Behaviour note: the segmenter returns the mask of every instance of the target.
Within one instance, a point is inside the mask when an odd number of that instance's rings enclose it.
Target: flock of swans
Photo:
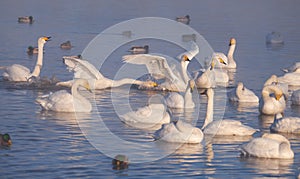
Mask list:
[[[206,69],[200,70],[192,77],[188,74],[187,69],[190,62],[199,52],[199,48],[196,43],[191,42],[190,50],[177,56],[180,61],[180,71],[174,70],[168,63],[166,58],[158,55],[146,54],[136,54],[126,55],[122,56],[123,62],[138,65],[145,65],[149,73],[156,79],[165,79],[164,83],[158,84],[152,81],[143,81],[126,78],[118,80],[114,80],[104,77],[99,70],[86,60],[82,59],[78,56],[67,56],[63,57],[63,61],[69,71],[74,72],[74,79],[56,83],[57,86],[71,87],[71,92],[62,90],[39,97],[35,101],[45,110],[49,110],[57,112],[92,112],[92,106],[90,101],[81,94],[79,90],[80,86],[89,91],[117,87],[127,84],[133,84],[141,86],[147,89],[164,90],[171,91],[161,103],[155,103],[139,108],[138,110],[129,112],[120,116],[120,120],[126,124],[133,127],[144,129],[156,126],[157,131],[154,134],[154,139],[175,143],[201,143],[205,135],[216,136],[251,136],[259,130],[243,124],[239,121],[230,119],[218,120],[214,120],[214,89],[224,83],[228,83],[229,79],[227,70],[236,69],[237,65],[233,57],[236,45],[236,39],[231,38],[227,55],[220,53],[213,53],[210,60],[207,64]],[[262,90],[260,99],[256,96],[254,92],[246,88],[242,82],[239,82],[235,88],[228,94],[228,99],[238,103],[257,103],[260,114],[270,115],[274,115],[274,121],[270,128],[270,132],[300,133],[300,117],[284,117],[281,115],[285,111],[287,98],[291,97],[292,105],[300,105],[300,91],[294,91],[292,95],[289,94],[289,86],[300,86],[300,66],[298,61],[294,66],[283,70],[287,73],[280,77],[273,75],[266,81]],[[261,136],[263,137],[255,138],[240,147],[241,155],[268,158],[293,158],[294,154],[288,140],[280,134],[266,133]],[[204,120],[203,126],[199,128],[183,120],[173,121],[171,116],[166,108],[177,108],[182,109],[195,108],[192,93],[195,87],[201,88],[201,94],[207,95],[207,101],[206,116]],[[51,37],[40,37],[38,40],[38,54],[36,64],[32,71],[22,65],[16,64],[6,67],[0,67],[4,70],[3,79],[14,82],[30,82],[33,78],[38,80],[43,64],[43,49],[45,44]],[[139,49],[135,47],[130,50]]]

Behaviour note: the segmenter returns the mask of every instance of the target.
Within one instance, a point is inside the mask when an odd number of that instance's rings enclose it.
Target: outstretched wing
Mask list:
[[[174,74],[168,64],[166,59],[163,57],[155,55],[145,54],[138,54],[134,55],[126,55],[122,57],[124,62],[134,64],[142,65],[146,65],[147,68],[149,73],[155,78],[158,79],[166,78],[172,81],[173,80],[177,79],[176,75]]]
[[[193,41],[191,41],[190,44],[190,50],[186,52],[184,52],[177,56],[178,59],[182,59],[183,56],[186,55],[190,61],[191,60],[199,53],[199,48],[197,44]]]
[[[99,71],[99,70],[95,68],[92,64],[85,60],[80,59],[76,56],[64,56],[63,59],[64,64],[68,67],[69,70],[74,72],[74,78],[93,79],[102,79],[103,77],[103,76]]]

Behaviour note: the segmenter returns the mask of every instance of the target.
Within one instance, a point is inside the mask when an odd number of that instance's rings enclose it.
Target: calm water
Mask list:
[[[199,32],[210,44],[215,51],[227,52],[229,38],[234,36],[237,40],[237,47],[235,56],[238,66],[235,76],[235,82],[241,81],[259,96],[264,81],[272,74],[282,75],[281,68],[286,67],[299,60],[300,56],[300,20],[300,3],[295,0],[281,1],[277,0],[267,1],[256,1],[241,2],[237,0],[223,1],[108,1],[48,1],[42,2],[35,0],[19,1],[2,1],[0,9],[0,22],[1,26],[0,35],[0,64],[4,66],[16,63],[30,67],[34,65],[36,56],[28,56],[25,49],[30,45],[36,45],[37,38],[42,35],[53,36],[52,40],[45,45],[44,64],[42,76],[50,77],[54,75],[60,80],[67,80],[72,78],[72,74],[67,71],[61,59],[65,55],[76,55],[81,53],[86,46],[98,33],[115,24],[132,18],[149,16],[162,17],[173,19],[177,16],[189,14],[191,18],[190,26]],[[183,145],[173,153],[173,146],[169,144],[158,145],[157,148],[171,155],[145,163],[134,163],[125,170],[112,170],[111,158],[100,151],[88,141],[78,126],[78,122],[92,121],[100,114],[103,121],[112,133],[125,140],[151,144],[154,130],[140,130],[132,128],[121,123],[112,105],[111,94],[127,96],[126,87],[113,90],[95,91],[95,106],[99,113],[79,115],[43,112],[35,102],[36,97],[49,92],[52,89],[26,89],[17,87],[10,83],[0,81],[0,119],[1,123],[0,128],[1,133],[9,132],[13,140],[11,149],[0,149],[0,178],[18,178],[22,177],[47,178],[94,178],[98,177],[113,178],[120,176],[125,176],[137,178],[148,177],[193,177],[229,178],[278,177],[293,178],[299,173],[300,161],[300,137],[293,135],[286,135],[290,141],[296,157],[292,160],[245,159],[239,157],[238,147],[250,138],[216,138],[211,141],[206,139],[200,145]],[[227,102],[226,107],[215,106],[215,113],[222,113],[225,108],[224,118],[240,120],[244,123],[262,130],[254,136],[259,136],[264,132],[269,132],[269,128],[272,118],[260,117],[256,106],[245,107]],[[122,66],[121,56],[127,54],[126,50],[133,44],[143,45],[150,42],[150,51],[155,53],[170,52],[174,57],[178,54],[159,43],[148,40],[143,40],[120,47],[101,68],[101,72],[108,77],[113,78],[116,70]],[[149,97],[155,94],[166,94],[160,92],[142,91],[134,88],[129,93],[130,103],[134,109],[146,105]],[[265,35],[272,31],[278,31],[284,36],[285,44],[279,47],[268,47],[265,43]],[[201,95],[200,100],[198,127],[202,126],[205,110],[205,97]],[[37,20],[31,25],[17,23],[17,16],[31,15]],[[300,107],[291,107],[289,100],[285,115],[290,116],[300,116]],[[67,40],[71,41],[74,47],[70,50],[61,50],[58,45]],[[179,111],[173,111],[173,119],[189,117]],[[135,153],[147,159],[151,158],[151,152]],[[222,101],[223,96],[216,95],[217,101]],[[120,154],[129,148],[120,148]],[[107,149],[111,147],[108,142]]]

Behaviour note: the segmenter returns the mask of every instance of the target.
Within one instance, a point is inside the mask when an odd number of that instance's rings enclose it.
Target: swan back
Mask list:
[[[255,95],[255,93],[250,90],[246,88],[242,82],[239,82],[235,90],[232,91],[229,95],[229,100],[237,102],[253,102],[257,103],[259,102],[259,98]]]
[[[274,132],[290,133],[299,134],[300,134],[300,118],[298,117],[285,117],[283,118],[280,113],[275,115],[274,121],[270,127],[270,130]]]

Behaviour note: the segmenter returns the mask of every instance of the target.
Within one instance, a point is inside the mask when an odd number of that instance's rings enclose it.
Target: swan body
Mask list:
[[[40,37],[38,40],[38,50],[39,48],[37,60],[34,70],[31,73],[30,71],[27,67],[17,64],[13,64],[12,66],[4,67],[0,67],[3,68],[5,70],[3,74],[4,81],[5,80],[17,82],[26,81],[32,77],[39,77],[40,73],[43,63],[43,50],[44,44],[51,38],[49,37]]]
[[[61,45],[60,43],[60,48],[65,49],[71,49],[72,47],[72,46],[70,41],[65,41],[67,42],[63,42]]]
[[[36,102],[41,105],[42,109],[44,110],[48,110],[58,112],[89,112],[93,109],[91,104],[86,98],[79,94],[78,89],[81,86],[88,90],[90,90],[90,86],[87,80],[83,79],[77,79],[72,86],[71,90],[71,94],[65,90],[61,90],[51,94],[36,99]]]
[[[293,92],[291,97],[292,105],[299,105],[300,107],[300,90],[295,91]]]
[[[270,130],[273,132],[292,133],[296,134],[300,134],[300,118],[298,117],[284,117],[284,119],[280,113],[275,115],[273,124],[271,125]]]
[[[288,73],[285,73],[283,76],[279,77],[278,76],[278,81],[281,83],[285,83],[289,85],[290,86],[300,86],[300,68],[298,68],[292,72]]]
[[[270,134],[266,133],[261,137],[252,139],[251,141],[241,146],[241,155],[246,157],[250,156],[262,158],[269,158],[286,159],[290,159],[294,158],[294,153],[291,148],[290,143],[284,136],[277,134]]]
[[[237,102],[257,103],[259,102],[259,98],[256,96],[254,92],[246,88],[242,82],[239,82],[236,88],[229,93],[228,96],[230,101]]]
[[[300,68],[300,62],[295,62],[293,65],[285,69],[283,69],[281,70],[287,73],[289,72],[293,72],[297,69]]]
[[[149,46],[147,45],[143,46],[135,46],[131,47],[129,51],[133,54],[145,54],[149,52]]]
[[[166,79],[164,80],[166,81],[159,85],[159,89],[161,90],[178,91],[185,91],[189,78],[188,74],[187,73],[187,67],[189,63],[189,62],[199,51],[199,50],[198,46],[194,43],[191,44],[192,48],[190,51],[180,54],[179,57],[181,60],[181,72],[177,72],[177,73],[171,68],[170,67],[167,62],[167,59],[161,56],[148,54],[143,54],[127,55],[123,56],[123,61],[127,63],[135,64],[140,65],[146,65],[148,71],[154,78],[159,79]]]
[[[33,17],[31,16],[24,16],[22,17],[18,17],[18,22],[21,23],[33,23]]]
[[[192,95],[193,89],[195,85],[195,82],[192,80],[190,80],[186,89],[184,96],[183,96],[176,92],[171,92],[167,98],[166,99],[166,105],[171,108],[194,108],[195,106],[194,101],[193,103]]]
[[[211,89],[207,89],[206,94],[208,99],[207,106],[207,111],[205,120],[202,129],[204,134],[208,135],[225,136],[231,135],[232,136],[250,136],[256,132],[257,130],[250,127],[242,124],[240,121],[230,120],[221,120],[213,121],[213,103],[214,93],[213,89],[209,88]]]
[[[269,44],[282,44],[284,43],[283,38],[279,32],[274,32],[274,31],[272,32],[268,34],[267,33],[266,39],[266,43]]]
[[[150,81],[141,81],[133,79],[127,78],[122,79],[118,80],[112,80],[105,77],[91,64],[87,61],[83,60],[76,56],[63,56],[64,64],[65,64],[69,70],[74,72],[74,78],[76,79],[80,78],[81,79],[87,79],[94,90],[95,89],[103,89],[117,87],[128,84],[133,84],[145,86],[145,87],[150,88],[157,86],[158,85],[154,82]],[[71,81],[59,82],[55,85],[59,86],[62,86],[71,87],[74,82],[74,80],[69,80]]]
[[[140,108],[136,111],[131,111],[127,113],[120,116],[122,122],[123,122],[128,125],[139,128],[150,128],[154,126],[159,125],[165,124],[170,122],[170,116],[165,107],[164,104],[150,104],[148,105]]]
[[[271,77],[265,81],[267,82],[264,83],[264,87],[265,86],[271,85],[276,86],[281,89],[287,99],[289,96],[289,91],[288,84],[284,83],[280,83],[278,80],[278,77],[275,75],[271,75]]]
[[[259,109],[260,113],[268,115],[274,115],[278,113],[282,113],[285,110],[286,106],[286,102],[284,98],[283,96],[282,98],[283,93],[281,89],[279,87],[275,86],[265,86],[262,91],[262,98],[259,102]]]
[[[228,62],[226,65],[221,63],[220,64],[216,64],[216,67],[214,68],[230,69],[236,69],[237,66],[235,61],[233,57],[236,46],[236,40],[235,38],[231,38],[229,43],[229,47],[228,51],[227,56],[225,54],[218,52],[215,53],[216,58],[217,57],[221,57],[223,59],[227,59],[227,63]]]
[[[154,134],[154,136],[155,140],[159,140],[172,143],[189,143],[193,144],[200,143],[203,139],[203,134],[201,130],[199,128],[195,127],[188,123],[181,120],[180,120],[175,123],[171,122],[173,123],[164,124],[161,129],[157,130]]]
[[[176,21],[186,24],[189,24],[190,20],[190,16],[188,15],[180,17],[176,17]]]

